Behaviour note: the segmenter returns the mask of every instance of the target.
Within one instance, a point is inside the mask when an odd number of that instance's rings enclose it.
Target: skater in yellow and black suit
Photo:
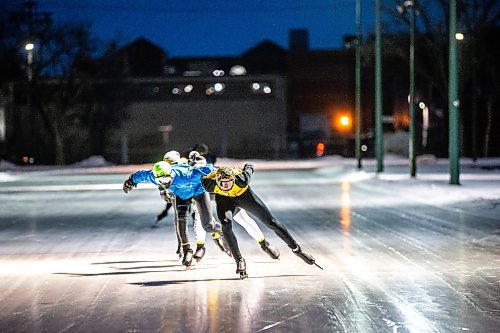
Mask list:
[[[246,264],[239,250],[237,240],[232,230],[232,217],[238,209],[243,209],[254,216],[277,234],[288,246],[297,255],[307,263],[311,265],[315,263],[315,259],[301,248],[287,230],[270,212],[263,202],[252,190],[249,185],[254,170],[252,164],[247,163],[242,170],[236,167],[223,166],[202,177],[201,181],[203,186],[207,192],[215,193],[215,198],[218,218],[222,223],[223,232],[237,264],[237,272],[242,278],[246,277]]]

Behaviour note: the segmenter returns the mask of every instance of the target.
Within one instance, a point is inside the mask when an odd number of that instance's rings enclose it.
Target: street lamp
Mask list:
[[[377,161],[377,172],[382,172],[384,168],[383,161],[383,155],[384,151],[383,146],[382,107],[383,107],[382,98],[382,67],[381,44],[381,0],[375,0],[375,153]]]
[[[28,81],[30,81],[31,83],[32,77],[32,70],[33,58],[34,44],[31,42],[27,42],[25,45],[25,49],[27,52],[27,73]]]
[[[415,1],[407,0],[401,5],[397,7],[398,12],[402,15],[409,11],[410,25],[410,37],[409,60],[409,131],[409,154],[410,174],[411,178],[416,176],[415,142],[415,125],[414,116],[415,86],[415,53],[414,49],[415,39],[415,20],[416,16]]]
[[[24,46],[24,48],[27,53],[27,59],[26,73],[28,81],[28,87],[26,103],[26,119],[32,119],[31,113],[32,93],[32,85],[33,71],[32,67],[33,63],[34,42],[28,41]],[[27,141],[27,146],[28,144],[27,150],[31,156],[32,140],[30,135]],[[26,133],[31,133],[31,122],[29,121],[25,124]],[[33,157],[30,157],[26,160],[30,163],[33,163]]]
[[[356,32],[355,65],[355,116],[356,120],[355,125],[355,155],[357,162],[357,168],[361,169],[362,165],[361,160],[361,48],[361,0],[356,0]]]

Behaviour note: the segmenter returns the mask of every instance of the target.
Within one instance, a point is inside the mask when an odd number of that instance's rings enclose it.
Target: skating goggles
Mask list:
[[[162,185],[170,185],[171,181],[172,181],[172,177],[170,175],[167,175],[158,177],[155,178],[158,183]]]
[[[234,179],[221,179],[223,180],[218,180],[218,183],[219,187],[223,188],[230,187],[234,184]]]

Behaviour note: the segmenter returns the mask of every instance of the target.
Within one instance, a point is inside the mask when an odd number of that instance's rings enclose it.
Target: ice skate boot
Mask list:
[[[315,264],[315,260],[313,256],[306,252],[298,245],[297,244],[297,248],[292,250],[293,254],[294,253],[299,257],[305,262],[310,265],[311,265]]]
[[[240,275],[240,279],[244,279],[248,277],[248,275],[246,271],[246,263],[244,259],[242,258],[235,264],[237,264],[237,268],[236,273]]]
[[[182,262],[183,265],[186,266],[186,269],[189,269],[191,266],[193,258],[193,252],[191,249],[187,249],[189,250],[184,251]]]
[[[216,233],[213,234],[213,239],[215,243],[220,250],[224,252],[229,256],[232,257],[232,254],[230,249],[222,234]]]
[[[268,240],[263,240],[265,241],[260,242],[261,249],[266,253],[273,259],[279,259],[280,253],[275,247],[269,244],[270,243],[266,241]]]
[[[209,225],[204,226],[204,230],[211,233],[219,233],[222,231],[222,227],[220,223],[216,221],[213,221],[208,224]]]
[[[206,250],[204,245],[202,244],[198,244],[197,248],[193,256],[194,259],[198,262],[204,257]]]

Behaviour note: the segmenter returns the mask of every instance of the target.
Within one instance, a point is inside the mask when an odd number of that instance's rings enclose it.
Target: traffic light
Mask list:
[[[323,142],[319,142],[318,144],[317,142],[316,149],[316,155],[319,157],[324,156],[325,152],[325,144]]]

